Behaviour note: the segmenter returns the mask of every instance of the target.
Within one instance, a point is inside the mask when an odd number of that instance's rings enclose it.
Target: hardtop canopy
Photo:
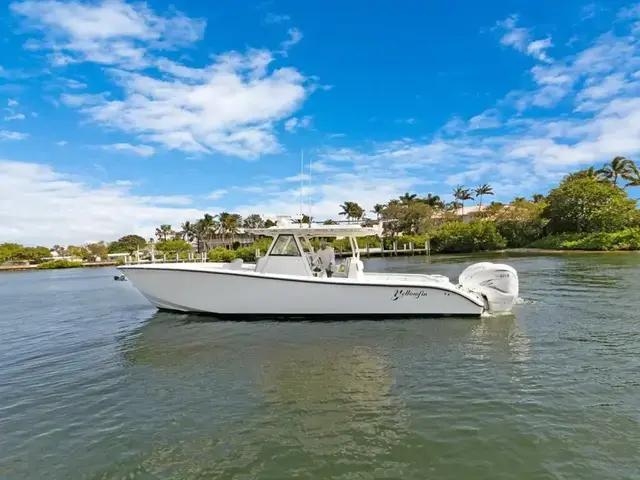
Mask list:
[[[247,229],[246,232],[255,235],[269,236],[273,237],[284,234],[312,237],[351,237],[382,236],[382,224],[375,227],[366,227],[356,224],[338,225],[308,224],[304,224],[292,224],[278,225],[267,228],[263,228]]]

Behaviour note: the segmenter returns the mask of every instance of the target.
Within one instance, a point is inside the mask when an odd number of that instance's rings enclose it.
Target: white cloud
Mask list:
[[[407,124],[409,125],[414,124],[418,121],[414,118],[400,118],[395,120],[395,123],[400,124]]]
[[[336,170],[336,167],[327,163],[323,161],[312,161],[310,166],[312,173],[325,173],[332,172]]]
[[[623,8],[619,11],[617,15],[619,19],[628,20],[635,20],[640,19],[640,3],[636,3]]]
[[[302,173],[297,175],[284,178],[283,181],[288,183],[295,182],[307,181],[311,178],[308,174],[304,174]]]
[[[110,145],[103,145],[102,149],[106,150],[110,150],[130,152],[143,157],[149,157],[155,154],[155,150],[153,147],[146,145],[134,145],[127,143],[118,143]]]
[[[193,202],[191,197],[186,195],[166,195],[162,196],[144,196],[138,197],[139,201],[144,203],[156,205],[167,205],[182,206],[191,205]]]
[[[213,190],[210,194],[206,195],[208,199],[213,200],[217,200],[221,198],[228,193],[227,190],[223,189]]]
[[[29,135],[24,133],[12,131],[2,130],[0,130],[0,141],[9,140],[22,140],[27,139]]]
[[[205,212],[195,208],[179,208],[183,205],[188,205],[188,196],[166,196],[154,197],[133,195],[131,182],[118,182],[93,187],[87,182],[56,171],[47,165],[0,160],[0,239],[27,244],[39,244],[49,246],[56,244],[79,244],[87,241],[113,240],[130,233],[139,234],[146,238],[153,236],[155,227],[166,222],[177,228],[182,222],[202,217]]]
[[[386,201],[390,198],[397,197],[417,184],[416,180],[408,178],[402,179],[392,179],[377,176],[370,176],[359,174],[339,174],[327,179],[321,184],[303,188],[302,197],[302,211],[306,214],[310,212],[312,217],[319,220],[330,219],[338,220],[343,218],[338,214],[341,210],[340,205],[346,201],[356,201],[369,212],[375,203]],[[267,218],[282,214],[294,215],[300,213],[300,187],[294,187],[274,192],[258,203],[237,206],[233,209],[242,215],[247,215],[258,212]]]
[[[87,84],[78,81],[74,79],[67,79],[66,84],[68,88],[75,89],[82,89],[87,88]]]
[[[587,20],[595,17],[604,10],[598,3],[594,2],[588,4],[583,7],[581,12],[582,20]]]
[[[281,53],[286,56],[288,51],[302,40],[303,36],[302,32],[296,28],[290,28],[287,32],[289,38],[281,43],[281,47],[282,49]]]
[[[270,24],[278,24],[283,23],[290,20],[290,16],[288,15],[280,14],[268,13],[264,19],[265,23]]]
[[[501,45],[510,46],[520,51],[524,51],[528,42],[529,32],[526,28],[516,26],[518,19],[518,15],[511,15],[504,20],[497,23],[497,25],[505,30],[505,32],[500,40]]]
[[[618,94],[630,86],[623,73],[614,73],[597,82],[593,82],[586,88],[581,91],[577,96],[577,100],[601,100],[609,98]]]
[[[21,2],[14,2],[10,6],[13,13],[24,18],[27,25],[44,33],[46,38],[41,42],[32,38],[26,46],[30,49],[47,50],[51,51],[50,59],[54,65],[61,66],[80,61],[90,61],[103,64],[132,68],[141,68],[149,64],[147,56],[148,50],[162,50],[190,44],[200,39],[204,33],[205,23],[203,19],[192,19],[176,11],[167,16],[158,16],[144,3],[129,4],[121,0],[105,0],[93,4],[70,1],[47,0],[43,1],[28,0]]]
[[[548,56],[545,51],[554,46],[550,38],[533,41],[527,45],[526,49],[526,53],[540,61],[545,62],[550,62],[551,60]]]
[[[542,62],[551,62],[552,60],[545,51],[550,48],[554,45],[553,44],[550,37],[544,39],[532,40],[531,30],[527,28],[517,26],[518,20],[518,16],[514,14],[501,21],[497,22],[497,27],[504,32],[500,40],[501,45],[512,47],[516,50],[531,56]]]
[[[7,103],[8,106],[10,107],[14,106],[18,106],[18,101],[14,99],[9,99]]]
[[[21,113],[18,113],[14,114],[10,114],[5,116],[4,119],[5,121],[18,120],[23,120],[25,119],[25,115]]]
[[[210,154],[215,152],[252,160],[261,155],[280,152],[281,147],[275,136],[274,123],[287,117],[299,108],[311,90],[307,79],[291,67],[266,70],[274,58],[270,52],[262,50],[249,50],[245,55],[233,52],[216,56],[214,63],[202,69],[189,68],[170,62],[162,62],[161,67],[170,76],[162,80],[149,75],[118,70],[112,71],[113,77],[124,93],[122,97],[110,99],[115,95],[63,95],[62,99],[68,105],[79,108],[95,122],[140,136],[143,141],[158,143],[169,149]]]
[[[500,127],[501,125],[500,115],[497,109],[489,109],[482,113],[473,117],[469,121],[469,129],[473,130],[490,129]]]
[[[62,146],[61,147],[66,145],[69,143],[66,141],[60,141],[56,142],[57,147],[58,146]]]
[[[292,133],[299,129],[307,128],[310,126],[312,118],[311,116],[306,116],[299,118],[293,117],[284,122],[284,126],[285,130]]]

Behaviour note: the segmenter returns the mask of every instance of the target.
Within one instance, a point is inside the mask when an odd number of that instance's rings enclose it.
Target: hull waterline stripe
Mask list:
[[[193,311],[176,310],[168,308],[156,307],[161,311],[171,313],[187,314],[195,316],[210,317],[221,320],[249,321],[272,320],[284,319],[289,320],[309,320],[318,321],[347,320],[369,320],[416,319],[443,318],[477,318],[481,317],[482,313],[450,314],[385,314],[367,314],[363,313],[345,314],[261,314],[223,314],[211,312]]]

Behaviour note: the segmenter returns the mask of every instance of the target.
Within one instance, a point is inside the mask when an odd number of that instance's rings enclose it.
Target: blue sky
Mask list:
[[[40,1],[28,0],[7,4],[0,13],[0,241],[54,244],[113,239],[132,231],[149,237],[157,224],[182,222],[222,211],[271,215],[299,212],[300,152],[313,161],[311,178],[303,178],[305,199],[316,219],[337,218],[340,203],[355,200],[368,209],[406,191],[423,195],[429,192],[448,198],[455,185],[493,184],[497,201],[544,192],[566,172],[592,164],[599,165],[620,154],[634,159],[640,151],[640,3],[625,1],[496,1],[368,2],[221,1],[213,2]]]

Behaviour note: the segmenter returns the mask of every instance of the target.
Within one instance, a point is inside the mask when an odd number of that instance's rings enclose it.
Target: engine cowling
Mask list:
[[[482,295],[487,301],[490,312],[495,313],[502,313],[509,312],[518,298],[519,292],[519,285],[518,274],[514,268],[505,264],[496,264],[489,262],[480,262],[467,267],[460,275],[458,281],[460,286],[465,289]]]

